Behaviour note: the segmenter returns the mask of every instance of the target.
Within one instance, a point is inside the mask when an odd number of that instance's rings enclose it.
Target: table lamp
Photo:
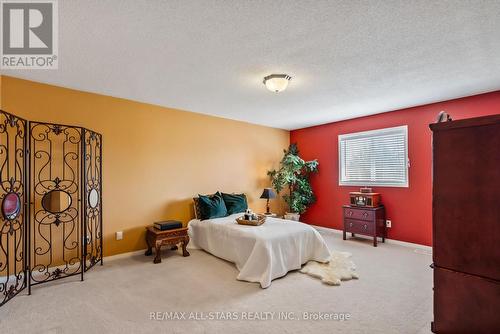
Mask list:
[[[271,214],[269,204],[269,199],[273,199],[276,198],[276,195],[272,189],[273,188],[264,188],[262,195],[259,197],[262,199],[267,199],[266,211],[266,215],[270,215]]]

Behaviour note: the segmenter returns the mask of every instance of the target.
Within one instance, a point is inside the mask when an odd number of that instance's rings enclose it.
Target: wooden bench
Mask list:
[[[162,231],[152,226],[148,226],[146,229],[146,241],[148,248],[145,253],[146,257],[152,255],[152,248],[155,247],[155,254],[154,263],[161,263],[161,246],[171,246],[172,251],[177,249],[177,244],[181,243],[182,248],[183,256],[186,257],[190,255],[186,248],[189,241],[189,237],[187,232],[188,228],[186,227],[175,229]]]

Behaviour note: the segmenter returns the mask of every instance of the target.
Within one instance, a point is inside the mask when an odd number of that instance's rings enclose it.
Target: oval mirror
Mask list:
[[[9,220],[13,220],[14,219],[19,215],[21,206],[21,202],[20,198],[18,194],[14,192],[9,192],[11,193],[6,194],[2,202],[2,213],[5,219]]]
[[[71,196],[66,192],[62,190],[51,190],[43,196],[42,201],[42,207],[47,211],[51,213],[61,213],[67,210],[71,206],[72,200]]]
[[[91,208],[96,208],[98,204],[99,200],[99,194],[97,190],[96,189],[92,189],[89,194],[89,204]]]

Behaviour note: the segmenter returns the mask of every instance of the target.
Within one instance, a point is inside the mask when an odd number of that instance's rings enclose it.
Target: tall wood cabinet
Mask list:
[[[434,124],[429,126],[433,132],[433,257],[434,279],[434,320],[431,327],[434,333],[500,333],[500,115],[489,116]]]

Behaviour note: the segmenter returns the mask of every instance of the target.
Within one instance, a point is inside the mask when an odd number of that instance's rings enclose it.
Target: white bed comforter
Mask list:
[[[270,286],[273,279],[284,276],[288,271],[298,269],[309,260],[314,260],[320,262],[327,262],[330,255],[329,250],[321,235],[311,226],[298,222],[268,217],[262,226],[251,226],[239,225],[234,220],[243,214],[236,214],[226,217],[201,221],[197,219],[192,220],[188,223],[191,248],[200,248],[218,257],[235,263],[240,273],[236,279],[252,282],[259,282],[262,288],[266,288]]]

